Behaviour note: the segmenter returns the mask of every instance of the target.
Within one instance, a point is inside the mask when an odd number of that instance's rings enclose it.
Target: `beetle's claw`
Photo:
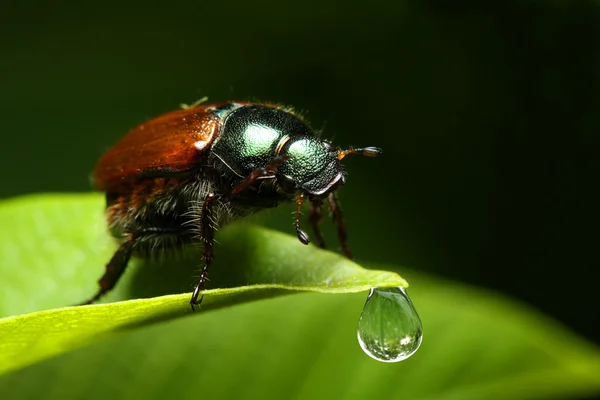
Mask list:
[[[301,243],[307,245],[310,243],[310,239],[307,233],[303,231],[300,227],[296,227],[296,230],[297,236]]]

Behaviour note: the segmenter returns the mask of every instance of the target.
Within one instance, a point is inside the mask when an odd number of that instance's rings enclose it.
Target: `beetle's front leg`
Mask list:
[[[296,201],[295,227],[298,239],[302,243],[306,245],[310,244],[310,239],[308,235],[300,227],[300,220],[302,205],[305,200],[305,196],[303,193],[297,194]]]
[[[233,188],[232,193],[232,197],[235,197],[246,189],[259,179],[267,177],[274,176],[276,172],[278,166],[288,158],[280,156],[273,159],[269,164],[264,167],[257,168],[253,171],[243,180]]]

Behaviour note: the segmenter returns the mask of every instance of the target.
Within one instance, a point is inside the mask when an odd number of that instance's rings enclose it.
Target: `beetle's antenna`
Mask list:
[[[378,155],[382,153],[382,149],[375,147],[366,147],[362,148],[341,150],[338,151],[338,160],[341,160],[346,156],[350,154],[360,154],[360,155],[373,157]]]

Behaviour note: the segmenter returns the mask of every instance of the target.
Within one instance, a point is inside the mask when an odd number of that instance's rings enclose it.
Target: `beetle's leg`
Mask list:
[[[232,197],[236,196],[251,185],[257,180],[261,178],[275,175],[278,166],[285,161],[289,157],[279,156],[273,159],[267,166],[258,168],[253,171],[243,180],[237,185],[233,188],[232,193]]]
[[[317,246],[321,248],[326,248],[325,241],[319,227],[319,223],[323,220],[322,209],[322,203],[319,199],[315,199],[311,201],[311,205],[309,217],[309,221],[311,225],[315,235],[316,241]]]
[[[105,268],[105,272],[98,282],[100,287],[97,293],[93,297],[78,305],[84,305],[93,303],[114,287],[126,268],[127,265],[131,257],[134,243],[136,239],[135,234],[129,234],[125,242],[124,241],[115,253]]]
[[[204,264],[198,282],[195,286],[190,302],[192,310],[195,311],[195,305],[199,305],[202,302],[203,296],[198,299],[200,292],[205,289],[205,285],[208,280],[208,271],[214,257],[214,236],[215,228],[212,223],[212,210],[216,196],[214,193],[209,193],[206,197],[203,204],[201,214],[201,233],[203,244],[203,256]]]
[[[304,244],[308,245],[310,241],[309,237],[300,227],[300,221],[301,211],[302,205],[305,199],[304,193],[300,193],[296,199],[296,204],[295,227],[298,239]]]
[[[97,293],[93,297],[78,305],[84,305],[93,303],[109,291],[113,289],[125,270],[131,257],[134,246],[136,242],[149,235],[171,234],[177,232],[172,229],[158,228],[145,228],[134,232],[126,234],[127,239],[123,242],[119,248],[115,253],[105,268],[105,272],[98,282],[100,287]]]
[[[342,248],[343,253],[347,258],[352,259],[353,257],[348,245],[347,240],[346,227],[345,222],[343,218],[340,206],[337,196],[335,192],[331,192],[327,198],[332,214],[333,220],[337,227],[337,232],[340,244]]]

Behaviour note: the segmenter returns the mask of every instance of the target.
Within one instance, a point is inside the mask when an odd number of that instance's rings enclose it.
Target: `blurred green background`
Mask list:
[[[97,157],[130,128],[151,117],[207,95],[211,101],[234,99],[274,101],[294,106],[339,146],[379,146],[385,151],[378,159],[347,158],[348,183],[340,192],[353,250],[358,259],[398,265],[494,289],[525,301],[560,320],[588,338],[600,342],[600,315],[590,310],[598,276],[597,236],[597,128],[600,123],[600,6],[595,1],[372,1],[360,4],[310,1],[288,3],[265,1],[128,2],[73,4],[36,1],[0,5],[0,107],[2,147],[0,169],[6,174],[0,192],[3,198],[32,192],[89,191],[89,176]],[[259,218],[264,224],[292,233],[289,209],[280,209]]]

